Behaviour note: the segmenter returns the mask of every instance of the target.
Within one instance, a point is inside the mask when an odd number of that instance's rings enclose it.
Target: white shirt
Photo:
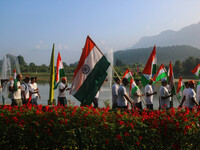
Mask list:
[[[35,94],[32,94],[32,97],[30,98],[34,98],[38,96],[38,94],[36,93],[34,93],[37,88],[35,84],[33,83],[34,84],[30,83],[29,86],[29,91]]]
[[[140,95],[141,94],[139,90],[140,89],[137,89],[134,94],[132,98],[133,98],[134,102],[137,103],[141,102],[141,97],[136,95]]]
[[[12,93],[12,99],[21,99],[21,89],[19,88],[17,88],[17,91],[13,92]],[[20,87],[21,86],[20,81],[17,81],[17,87]],[[10,86],[13,87],[14,87],[14,80],[12,80]]]
[[[185,88],[183,91],[183,98],[185,95],[185,101],[183,102],[183,106],[186,107],[186,95],[188,94],[189,90],[189,88]]]
[[[197,101],[200,102],[200,83],[197,87],[196,91],[197,95]]]
[[[147,84],[145,87],[145,100],[146,104],[153,104],[153,95],[152,95],[148,97],[146,94],[146,93],[150,93],[149,94],[153,93],[153,90],[151,85]]]
[[[166,108],[170,108],[170,103],[171,97],[166,98],[167,99],[163,99],[161,98],[162,96],[166,97],[164,96],[169,96],[170,94],[168,89],[166,88],[168,87],[162,86],[160,88],[160,92],[159,96],[160,94],[160,105],[162,109],[163,107]]]
[[[37,87],[37,83],[35,83],[37,82],[33,83],[35,87],[35,89],[39,88]],[[38,93],[34,93],[36,94],[37,97],[38,95]]]
[[[29,97],[29,87],[28,86],[24,81],[21,85],[21,91],[24,91],[25,92],[25,96],[27,100]]]
[[[95,96],[95,98],[97,98],[98,100],[99,96],[99,90]]]
[[[115,83],[112,87],[112,102],[113,104],[117,104],[118,94],[119,85]]]
[[[58,97],[66,97],[66,89],[62,92],[60,92],[60,89],[64,89],[66,85],[64,83],[60,82],[58,86]]]
[[[118,91],[118,99],[117,100],[118,106],[127,106],[127,101],[124,97],[124,95],[127,95],[126,90],[126,88],[122,85],[120,85]]]
[[[191,99],[192,98],[196,99],[196,94],[194,90],[190,88],[188,88],[188,92],[186,96],[186,107],[191,108],[192,108],[196,105],[195,104]]]

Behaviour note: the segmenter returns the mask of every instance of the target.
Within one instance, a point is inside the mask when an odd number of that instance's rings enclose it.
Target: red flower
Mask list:
[[[138,140],[136,143],[138,146],[139,147],[140,142]]]
[[[125,136],[130,136],[129,133],[128,134],[126,131]]]
[[[115,137],[119,140],[122,140],[122,137],[119,135],[118,135]]]
[[[107,144],[109,144],[109,140],[107,138],[105,142]]]
[[[140,142],[142,140],[142,136],[139,136]]]

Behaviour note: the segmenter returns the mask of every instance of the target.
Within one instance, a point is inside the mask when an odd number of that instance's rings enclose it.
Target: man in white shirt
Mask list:
[[[31,77],[31,83],[29,85],[29,94],[31,97],[31,104],[38,105],[37,101],[38,99],[38,95],[37,92],[38,94],[38,89],[36,85],[35,83],[34,85],[35,81],[35,77]]]
[[[188,82],[188,86],[189,86],[188,92],[186,96],[185,101],[186,101],[185,104],[187,108],[192,109],[195,105],[199,106],[199,105],[196,99],[196,94],[194,90],[192,89],[194,89],[194,85],[197,84],[193,81],[195,80],[192,80]]]
[[[21,89],[22,97],[23,104],[27,104],[28,103],[29,95],[29,89],[28,85],[29,81],[29,77],[26,77],[21,85]]]
[[[170,93],[167,87],[167,80],[168,79],[164,78],[161,80],[162,86],[160,87],[159,102],[159,108],[163,109],[166,108],[164,109],[169,109],[170,107],[171,96],[172,98],[173,94]]]
[[[118,95],[118,91],[120,83],[120,79],[117,77],[113,80],[115,80],[115,82],[112,87],[112,109],[114,109],[118,107],[117,103]]]
[[[126,88],[125,88],[128,84],[129,82],[127,78],[124,78],[122,81],[122,85],[119,86],[118,93],[118,101],[117,99],[118,104],[118,108],[124,109],[128,109],[127,101],[129,101],[131,105],[132,109],[134,107],[134,103],[133,102],[129,97],[126,91]]]
[[[152,87],[153,79],[150,79],[149,84],[148,83],[145,87],[145,100],[147,108],[148,109],[154,110],[153,109],[153,95],[157,94],[156,90],[154,93]]]
[[[140,109],[142,109],[142,106],[141,97],[144,96],[141,92],[139,88],[135,91],[135,92],[132,98],[133,98],[135,104],[135,108],[136,107]],[[135,82],[138,87],[140,83],[140,82],[137,78],[135,81]]]
[[[18,105],[18,106],[22,106],[21,91],[21,84],[20,82],[22,78],[22,75],[21,74],[17,74],[16,79],[12,80],[10,86],[9,85],[9,90],[11,93],[11,99],[12,101],[11,106]]]
[[[200,105],[200,83],[197,87],[196,91],[197,95],[197,100]],[[200,82],[200,81],[199,80],[199,82]]]
[[[39,98],[40,100],[41,98],[41,97],[39,93],[39,90],[37,85],[38,81],[38,77],[35,77],[35,83],[34,84],[37,90],[37,94]]]
[[[63,105],[63,106],[67,105],[66,92],[66,91],[70,89],[66,87],[68,87],[67,80],[67,78],[66,77],[62,77],[61,80],[61,81],[58,86],[58,105]]]
[[[183,97],[181,102],[179,106],[179,107],[183,107],[181,106],[186,107],[186,103],[185,99],[187,94],[188,94],[189,90],[188,82],[185,82],[185,89],[183,91]]]

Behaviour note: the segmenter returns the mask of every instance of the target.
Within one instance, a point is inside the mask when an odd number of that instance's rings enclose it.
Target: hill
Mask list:
[[[132,48],[143,48],[152,46],[156,44],[158,46],[162,47],[166,46],[181,45],[189,45],[198,48],[200,48],[200,21],[199,23],[190,25],[190,26],[185,27],[178,31],[176,31],[168,30],[163,32],[158,35],[146,37],[141,38]]]
[[[171,60],[173,64],[176,60],[178,60],[182,61],[186,59],[190,56],[196,57],[200,57],[200,49],[185,45],[180,45],[178,46],[159,47],[156,48],[157,52],[157,63],[160,64],[162,64],[160,63],[168,64]],[[146,64],[147,61],[153,49],[153,47],[149,47],[151,48],[143,48],[126,50],[122,50],[114,52],[114,61],[115,63],[117,59],[122,61],[123,63],[128,64],[139,63]]]

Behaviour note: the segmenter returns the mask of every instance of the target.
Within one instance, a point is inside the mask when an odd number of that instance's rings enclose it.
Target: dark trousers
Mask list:
[[[138,102],[140,103],[136,103],[135,107],[141,109],[142,109],[142,102]]]
[[[58,105],[63,105],[63,106],[67,105],[67,101],[66,97],[58,97]]]
[[[153,104],[147,104],[146,107],[147,105],[147,109],[153,110]]]
[[[98,98],[94,98],[93,102],[94,108],[98,108]]]

